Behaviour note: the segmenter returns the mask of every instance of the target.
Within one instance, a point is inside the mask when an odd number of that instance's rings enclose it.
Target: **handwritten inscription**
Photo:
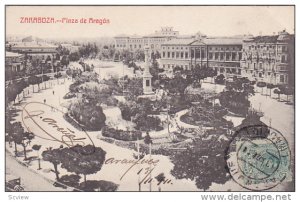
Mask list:
[[[47,117],[47,109],[53,111],[53,107],[43,103],[37,102],[30,102],[25,105],[22,111],[22,119],[23,123],[29,132],[32,132],[36,136],[46,140],[59,142],[68,147],[71,147],[77,145],[83,145],[90,144],[94,145],[93,141],[84,129],[82,129],[81,134],[76,134],[76,132],[68,127],[63,126],[59,121],[52,117]],[[63,114],[63,112],[55,108],[56,113],[59,112]]]
[[[151,175],[159,162],[159,159],[154,159],[150,158],[150,159],[143,158],[138,160],[134,159],[121,159],[109,158],[105,160],[105,164],[108,165],[114,165],[118,164],[125,165],[130,165],[130,166],[123,174],[120,179],[121,180],[137,165],[146,166],[145,168],[141,168],[137,173],[137,175],[142,175],[142,179],[140,180],[139,184],[145,184],[150,183],[154,180],[153,179],[151,176]],[[157,185],[164,184],[172,184],[172,181],[169,179],[165,179],[161,181],[159,181]]]

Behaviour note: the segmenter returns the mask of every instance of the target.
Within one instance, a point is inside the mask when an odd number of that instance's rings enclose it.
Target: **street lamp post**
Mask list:
[[[169,115],[170,109],[170,105],[168,105],[167,114],[167,118],[168,132],[169,137],[170,135],[170,129],[169,125],[170,125]]]
[[[43,82],[43,65],[41,65],[42,69],[42,84]],[[46,90],[46,87],[45,88]]]
[[[140,149],[139,140],[137,137],[137,145],[138,159],[138,163],[140,159]],[[140,171],[138,174],[138,185],[139,189],[138,187],[140,193],[141,189],[140,176]],[[138,164],[138,170],[140,170],[140,164]]]
[[[124,87],[125,83],[124,78],[125,80],[124,75],[124,59],[122,60],[123,68],[123,86],[122,84],[123,90],[123,97],[124,95]]]
[[[41,167],[40,158],[38,158],[38,169],[36,170],[41,170],[42,168]]]

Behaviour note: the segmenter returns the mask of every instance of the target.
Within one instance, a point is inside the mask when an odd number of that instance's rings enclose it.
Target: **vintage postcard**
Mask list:
[[[155,192],[180,191],[214,192],[253,191],[295,192],[295,6],[202,6],[198,5],[180,6],[105,6],[5,5],[5,192],[35,191],[90,192],[95,191],[110,192],[114,191]]]

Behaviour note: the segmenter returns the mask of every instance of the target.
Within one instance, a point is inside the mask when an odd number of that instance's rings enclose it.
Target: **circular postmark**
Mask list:
[[[241,186],[247,189],[257,191],[267,190],[276,186],[285,180],[291,178],[290,163],[290,150],[287,141],[279,131],[271,127],[264,125],[248,125],[236,131],[228,148],[226,156],[227,166],[233,180]]]

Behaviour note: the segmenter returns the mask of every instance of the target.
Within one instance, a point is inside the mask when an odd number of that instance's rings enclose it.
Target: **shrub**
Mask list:
[[[119,185],[116,184],[112,182],[108,181],[100,180],[101,181],[91,180],[86,181],[88,182],[84,182],[80,183],[79,187],[77,187],[81,190],[86,191],[101,191],[110,192],[115,191],[117,190]]]
[[[250,102],[247,98],[243,92],[225,91],[226,92],[221,92],[219,100],[220,100],[220,104],[224,107],[225,107],[230,111],[237,114],[242,115],[246,115],[250,106]]]
[[[118,140],[129,141],[134,141],[138,139],[142,139],[142,135],[141,131],[127,131],[119,130],[106,126],[102,128],[102,135],[105,137],[110,137]]]
[[[103,112],[102,107],[98,104],[87,102],[83,100],[78,100],[78,102],[74,102],[70,105],[69,110],[69,115],[73,118],[79,123],[83,125],[89,130],[99,130],[105,125],[106,117],[104,113]]]
[[[221,74],[217,76],[215,80],[215,83],[218,84],[225,84],[225,76],[222,74]]]
[[[77,94],[71,93],[70,92],[68,93],[62,97],[64,98],[62,99],[70,99],[77,96],[75,95]]]

